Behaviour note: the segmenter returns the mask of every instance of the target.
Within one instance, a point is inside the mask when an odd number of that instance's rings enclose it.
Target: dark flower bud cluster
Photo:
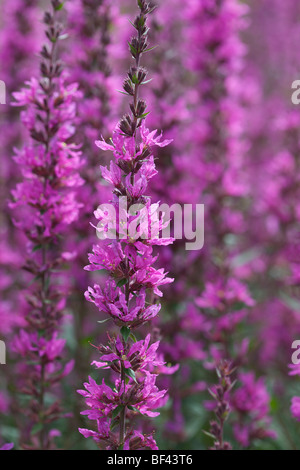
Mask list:
[[[89,419],[97,421],[97,431],[79,428],[84,437],[92,437],[99,446],[108,450],[127,449],[158,448],[152,436],[132,429],[133,415],[138,414],[154,417],[160,413],[155,410],[164,404],[167,398],[166,390],[159,390],[156,384],[157,373],[154,369],[164,364],[156,353],[159,343],[151,343],[150,333],[144,340],[136,341],[134,330],[148,322],[157,315],[160,309],[160,304],[156,302],[155,296],[162,296],[159,286],[170,283],[174,280],[167,277],[163,269],[155,269],[153,265],[156,259],[153,255],[153,244],[172,244],[173,239],[145,238],[141,235],[148,233],[147,222],[154,205],[146,194],[148,183],[156,173],[152,148],[156,146],[162,147],[170,144],[169,140],[162,141],[162,135],[156,136],[156,130],[151,132],[146,128],[144,120],[147,114],[145,101],[138,98],[139,87],[144,84],[147,72],[139,63],[141,54],[147,50],[147,37],[146,16],[154,9],[145,2],[138,0],[140,12],[133,24],[137,32],[137,37],[131,40],[129,46],[136,64],[129,68],[123,87],[126,95],[131,96],[130,113],[126,114],[117,125],[109,144],[102,140],[95,142],[99,149],[113,151],[115,160],[110,162],[110,167],[101,167],[103,178],[113,186],[114,204],[118,212],[120,205],[119,195],[126,196],[127,206],[124,210],[124,221],[119,218],[114,229],[116,240],[111,241],[107,236],[114,223],[110,211],[96,210],[95,215],[100,221],[97,227],[98,234],[103,232],[102,244],[93,247],[93,253],[89,254],[89,265],[85,268],[90,271],[98,271],[103,268],[111,275],[103,288],[96,284],[85,293],[86,299],[108,315],[120,329],[120,334],[109,338],[108,346],[99,346],[100,359],[92,364],[98,368],[110,369],[116,376],[114,388],[109,387],[103,380],[100,386],[90,377],[88,382],[84,384],[85,390],[77,391],[85,398],[88,409],[83,412]],[[132,219],[129,208],[140,202],[144,203],[148,216],[142,219],[135,237],[127,231]],[[162,229],[162,221],[158,220],[156,228],[159,234]]]
[[[147,37],[149,29],[146,24],[147,19],[147,15],[153,11],[155,7],[142,0],[138,2],[140,13],[136,18],[133,25],[137,32],[137,36],[132,38],[129,43],[129,47],[136,64],[130,68],[127,74],[127,78],[124,80],[123,87],[125,94],[133,97],[133,103],[130,104],[130,108],[132,115],[126,114],[121,120],[119,124],[120,129],[123,134],[130,137],[134,135],[137,128],[139,128],[143,120],[147,115],[146,108],[147,106],[145,100],[138,100],[138,92],[140,85],[145,84],[145,79],[147,75],[147,70],[139,65],[141,54],[153,49],[148,47],[148,41]]]

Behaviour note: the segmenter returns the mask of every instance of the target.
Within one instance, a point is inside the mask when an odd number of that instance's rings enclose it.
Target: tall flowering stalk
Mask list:
[[[155,269],[153,265],[157,257],[153,257],[153,245],[165,245],[171,243],[172,239],[159,238],[159,234],[164,225],[158,216],[150,227],[149,221],[157,207],[145,193],[149,181],[157,173],[154,162],[153,146],[162,147],[169,144],[168,140],[162,141],[160,136],[156,136],[156,131],[151,132],[145,127],[146,101],[139,99],[139,89],[145,82],[147,70],[139,64],[142,56],[148,50],[147,31],[147,16],[154,8],[143,0],[138,0],[139,13],[133,23],[137,36],[132,38],[128,45],[135,63],[129,70],[123,85],[124,93],[131,98],[130,112],[123,117],[116,127],[109,145],[103,140],[95,142],[100,149],[113,151],[115,161],[111,161],[109,169],[101,166],[102,177],[113,186],[113,197],[110,208],[99,207],[95,213],[98,223],[97,230],[102,243],[93,247],[93,251],[89,256],[90,264],[85,268],[90,271],[105,270],[109,272],[109,278],[103,288],[98,285],[89,288],[85,295],[88,301],[93,303],[110,318],[119,329],[118,334],[108,334],[108,345],[97,346],[101,359],[92,363],[98,368],[110,369],[114,377],[114,388],[109,387],[103,379],[100,386],[90,377],[89,382],[84,384],[86,390],[78,390],[84,396],[89,409],[81,412],[97,423],[97,430],[78,429],[86,437],[92,437],[101,448],[112,449],[131,449],[158,448],[152,435],[143,435],[133,424],[134,415],[139,414],[154,417],[160,414],[155,410],[166,401],[166,390],[159,390],[156,385],[157,369],[163,365],[161,358],[155,354],[160,342],[151,343],[150,333],[144,340],[137,341],[133,332],[139,327],[147,323],[159,313],[160,305],[156,300],[156,296],[162,296],[159,286],[173,282],[162,269]],[[115,221],[114,214],[118,214]]]
[[[212,450],[231,450],[231,446],[228,442],[224,442],[223,432],[224,434],[224,425],[230,412],[229,396],[234,384],[231,380],[231,375],[233,372],[231,365],[228,361],[221,361],[217,369],[217,374],[219,378],[219,384],[208,390],[216,402],[215,415],[216,419],[210,422],[210,432],[205,434],[207,434],[214,439],[214,445]]]
[[[11,214],[7,204],[7,196],[15,185],[19,176],[11,156],[13,152],[13,147],[19,144],[23,130],[19,118],[19,110],[10,105],[12,92],[20,88],[25,79],[29,78],[37,66],[35,54],[40,46],[41,26],[39,20],[38,0],[16,0],[12,2],[0,2],[0,16],[1,20],[0,37],[0,78],[5,84],[6,104],[1,104],[0,123],[1,130],[0,137],[0,270],[0,340],[5,340],[9,346],[11,332],[23,323],[21,312],[22,308],[22,296],[19,289],[25,274],[19,269],[22,262],[22,255],[14,248],[22,243],[22,234],[15,231],[11,218]],[[6,390],[11,379],[12,368],[6,368],[1,371],[0,384],[0,400],[1,426],[5,424],[4,414],[8,416],[8,408],[13,402],[13,393],[8,394]]]
[[[63,27],[57,18],[63,4],[57,0],[51,0],[51,12],[45,13],[44,20],[48,42],[41,49],[40,79],[33,78],[27,83],[27,87],[14,94],[17,106],[25,106],[25,110],[21,113],[21,120],[31,136],[28,144],[21,150],[16,150],[15,160],[22,170],[23,180],[12,193],[13,199],[10,206],[15,209],[15,225],[27,236],[27,252],[23,268],[34,276],[25,294],[27,302],[24,314],[26,326],[14,340],[14,349],[19,358],[20,391],[29,397],[29,401],[20,403],[28,418],[22,430],[21,442],[27,447],[46,449],[53,447],[52,440],[58,433],[49,425],[63,413],[58,399],[54,398],[53,392],[58,392],[58,383],[72,370],[73,360],[64,365],[60,362],[65,342],[59,335],[66,298],[66,284],[60,270],[61,266],[69,257],[69,253],[62,253],[60,247],[62,238],[67,226],[77,218],[80,206],[76,199],[76,189],[82,182],[78,174],[81,162],[78,146],[71,142],[75,130],[72,124],[76,110],[76,101],[80,95],[75,84],[65,86],[66,79],[61,62],[57,58],[59,40],[64,38]]]
[[[203,336],[207,344],[208,356],[204,366],[209,370],[213,363],[217,365],[222,359],[230,360],[237,369],[235,377],[237,382],[235,397],[247,396],[250,405],[245,412],[240,412],[241,400],[231,400],[234,439],[247,448],[256,438],[262,439],[275,436],[269,428],[270,422],[268,415],[270,399],[263,380],[256,381],[254,376],[243,372],[243,367],[249,367],[249,339],[246,335],[246,320],[255,304],[246,284],[237,267],[237,260],[245,256],[247,203],[250,193],[244,165],[246,160],[247,144],[245,137],[246,122],[244,104],[247,98],[242,84],[246,48],[240,37],[240,32],[244,30],[247,23],[244,16],[248,11],[246,6],[234,0],[222,0],[210,2],[204,1],[192,11],[191,19],[205,22],[206,27],[202,31],[192,28],[191,35],[194,44],[201,44],[201,51],[191,64],[198,71],[200,79],[200,99],[199,116],[203,126],[209,125],[200,137],[199,143],[203,150],[202,163],[207,173],[203,195],[209,222],[210,239],[207,245],[204,285],[201,296],[196,299],[201,315],[206,315],[209,326]],[[264,395],[265,403],[262,414],[258,400],[249,400],[255,393]],[[242,331],[243,337],[234,337],[238,331]]]

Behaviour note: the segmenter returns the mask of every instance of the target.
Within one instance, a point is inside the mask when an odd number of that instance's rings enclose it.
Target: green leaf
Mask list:
[[[155,9],[156,11],[157,5],[154,5],[149,11],[148,14],[151,14]]]
[[[110,426],[110,430],[113,431],[119,423],[119,420],[115,419],[116,420],[113,420]]]
[[[109,366],[110,366],[119,362],[119,359],[117,359],[112,361],[108,361],[105,363]]]
[[[39,433],[43,428],[43,427],[42,423],[38,423],[34,425],[31,431],[32,436],[33,435]]]
[[[138,383],[136,379],[136,376],[134,370],[130,368],[125,368],[125,374],[129,377],[133,379],[136,383]]]
[[[216,438],[214,435],[204,430],[203,429],[203,433],[209,437],[215,440]]]
[[[237,380],[234,380],[228,388],[228,390],[226,391],[230,392],[236,384],[237,382]]]
[[[241,301],[240,301],[233,303],[232,309],[233,311],[237,311],[241,310],[245,308],[249,308],[248,305]]]
[[[35,246],[34,247],[32,251],[33,252],[35,252],[41,249],[43,247],[41,246],[43,245],[39,244]]]
[[[142,119],[146,117],[150,112],[151,111],[147,112],[137,117],[140,119]]]
[[[217,396],[211,389],[208,389],[209,394],[210,394],[216,401],[218,397]]]
[[[56,6],[55,9],[57,11],[61,10],[63,8],[64,4],[64,2],[62,2]]]
[[[105,362],[105,364],[101,366],[99,366],[96,368],[102,369],[103,368],[107,368],[105,367],[110,366],[114,363],[112,362]]]
[[[122,335],[123,339],[124,337],[125,342],[127,342],[128,338],[131,333],[131,332],[130,328],[129,328],[125,326],[123,326],[120,331]]]
[[[118,92],[127,96],[130,96],[128,93],[120,90],[117,90]]]
[[[125,285],[128,281],[128,280],[127,278],[123,278],[125,279],[121,279],[117,284],[117,287],[121,287]]]
[[[143,53],[145,53],[150,51],[158,47],[157,45],[152,47],[151,47],[143,51]]]
[[[131,25],[136,29],[138,29],[131,20],[128,20]]]
[[[132,56],[135,58],[137,54],[137,51],[135,47],[130,43],[128,43]]]
[[[79,342],[79,343],[81,346],[85,346],[90,345],[91,342],[94,338],[91,336],[88,336],[81,338]]]
[[[137,408],[130,405],[128,405],[127,408],[132,411],[136,412],[140,412],[141,411],[137,409]]]
[[[270,407],[272,412],[274,412],[278,411],[279,407],[279,403],[278,399],[274,396],[270,401]]]
[[[134,334],[132,333],[131,332],[129,336],[131,340],[135,343],[137,342],[137,340]]]
[[[283,292],[282,291],[279,295],[282,300],[288,308],[290,308],[296,312],[300,312],[300,304],[299,300],[295,298],[290,296]]]
[[[116,407],[112,412],[112,418],[115,419],[120,413],[124,407],[123,405],[120,405]]]

